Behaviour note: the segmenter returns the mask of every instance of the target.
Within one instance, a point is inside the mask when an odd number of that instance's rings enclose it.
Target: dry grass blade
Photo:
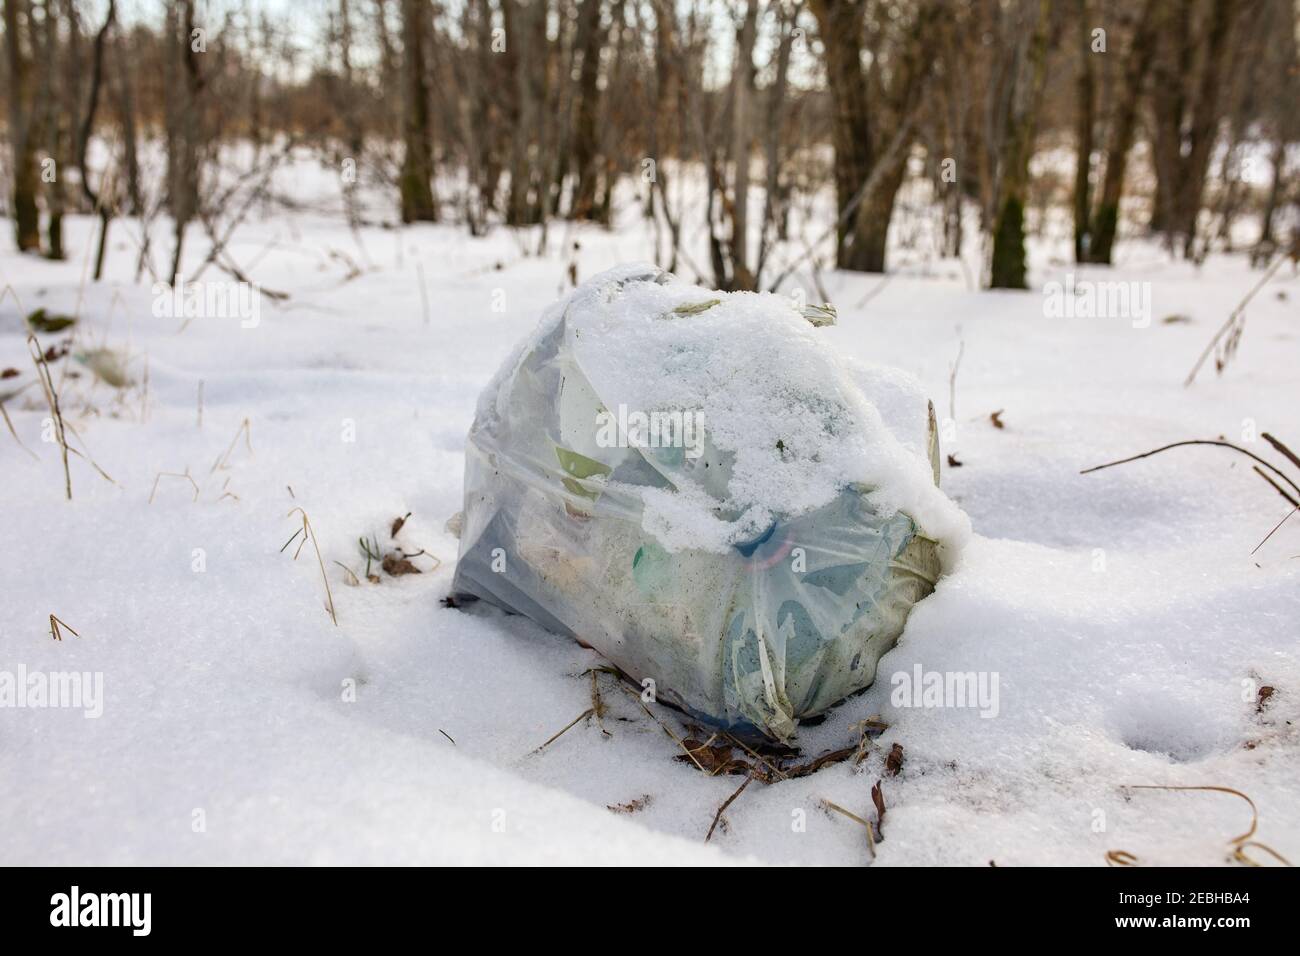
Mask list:
[[[360,586],[360,579],[353,570],[338,560],[334,560],[334,563],[344,570],[346,574],[345,583],[349,586]],[[286,542],[286,548],[289,542]]]
[[[1257,848],[1267,853],[1287,867],[1292,865],[1287,859],[1269,846],[1253,839],[1258,827],[1258,810],[1252,799],[1244,793],[1233,788],[1214,785],[1181,786],[1161,785],[1128,785],[1121,789],[1132,789],[1195,792],[1206,792],[1223,793],[1238,797],[1249,805],[1252,815],[1249,827],[1244,833],[1229,840],[1228,845],[1233,852],[1233,859],[1248,866],[1259,866],[1259,863],[1244,852],[1246,847]],[[1106,855],[1109,862],[1113,854],[1126,856],[1132,862],[1121,865],[1136,865],[1137,858],[1123,851],[1112,851]]]
[[[646,706],[640,695],[628,688],[623,689],[634,698],[645,713],[660,726],[664,733],[670,737],[683,751],[701,772],[707,772],[681,738],[675,734],[655,715]]]
[[[760,755],[742,741],[729,733],[723,734],[727,739],[750,755],[756,762],[766,768],[770,773],[783,780],[788,778],[786,773]]]
[[[295,556],[295,560],[303,545],[310,539],[318,559],[318,564],[327,596],[327,609],[334,624],[338,627],[338,620],[327,575],[314,531],[311,527],[307,513],[300,507],[296,507],[289,512],[287,516],[292,516],[296,513],[301,514],[303,539]],[[281,550],[288,546],[288,541]],[[245,426],[249,421],[245,419]]]
[[[1120,850],[1111,850],[1104,855],[1108,866],[1136,866],[1138,861],[1136,856],[1126,851]]]
[[[4,403],[0,403],[0,418],[2,416],[9,432],[18,446],[36,461],[40,460],[38,456],[21,441],[3,404]]]
[[[250,419],[246,417],[243,420],[232,441],[226,450],[213,464],[210,473],[228,467],[229,458],[237,445],[240,435],[244,435],[246,448],[250,455],[254,452],[251,447],[251,424]]]
[[[86,453],[78,449],[69,447],[68,451],[87,462],[102,478],[112,484],[120,486],[97,462]],[[70,433],[80,442],[83,447],[87,444],[73,424],[65,421],[65,429]]]
[[[59,406],[58,395],[54,385],[47,361],[34,334],[28,333],[27,340],[30,354],[36,367],[37,375],[55,427],[55,435],[60,446],[65,477],[65,491],[67,500],[72,501],[72,490],[68,457],[69,453],[62,414]]]
[[[160,472],[156,475],[152,490],[148,500],[149,505],[153,503],[160,481],[162,477],[169,477],[187,480],[191,485],[193,489],[193,501],[197,501],[200,494],[200,488],[191,475],[188,468],[183,473],[164,472]]]
[[[841,806],[823,798],[821,802],[825,807],[849,818],[862,825],[866,829],[868,845],[873,859],[876,857],[875,838],[871,824],[863,818]]]
[[[50,633],[53,639],[57,641],[62,641],[62,631],[65,629],[79,638],[79,633],[65,622],[52,613],[49,616]]]
[[[571,722],[539,746],[529,753],[530,756],[539,753],[569,730],[588,717],[593,716],[595,712],[593,708],[589,708],[580,714]]]
[[[591,689],[592,713],[602,734],[607,737],[612,736],[604,726],[603,721],[607,709],[600,694],[597,682],[597,671],[590,668],[588,672],[591,682]]]

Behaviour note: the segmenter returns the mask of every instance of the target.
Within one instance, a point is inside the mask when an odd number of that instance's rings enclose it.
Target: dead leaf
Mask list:
[[[1001,416],[1004,410],[1000,409],[990,414],[990,419],[994,427],[1001,429],[1005,429],[1005,423],[1002,421]]]
[[[726,774],[743,774],[749,772],[750,766],[746,761],[732,757],[733,749],[730,745],[706,746],[705,742],[692,738],[688,738],[682,741],[683,748],[689,752],[675,756],[678,761],[696,764],[707,773],[711,775]]]
[[[956,468],[963,467],[963,463],[957,459],[955,455],[951,453],[947,455],[947,462],[950,468]]]
[[[385,556],[382,562],[382,569],[391,576],[397,576],[422,573],[411,561],[396,554],[390,553]]]
[[[412,512],[407,512],[405,515],[395,518],[391,524],[390,537],[396,537],[403,527],[406,521],[410,516]]]
[[[1259,688],[1257,700],[1257,713],[1262,713],[1266,704],[1275,692],[1275,688],[1270,685],[1266,685]]]
[[[904,750],[901,744],[894,743],[886,759],[885,766],[886,771],[892,776],[897,776],[903,766]]]
[[[786,776],[791,777],[807,776],[830,764],[842,762],[854,756],[858,749],[855,745],[828,752],[817,757],[807,763],[789,768],[786,772]]]
[[[0,372],[0,379],[7,379],[15,377],[22,373],[16,368],[9,367]]]
[[[630,814],[637,812],[643,809],[652,802],[652,798],[650,794],[645,794],[640,797],[621,804],[607,805],[607,809],[615,813]]]

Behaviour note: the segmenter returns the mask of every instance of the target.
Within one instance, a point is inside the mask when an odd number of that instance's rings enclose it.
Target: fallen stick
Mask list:
[[[749,775],[742,784],[724,801],[715,814],[711,825],[706,835],[704,842],[709,842],[725,811],[740,795],[754,778]]]

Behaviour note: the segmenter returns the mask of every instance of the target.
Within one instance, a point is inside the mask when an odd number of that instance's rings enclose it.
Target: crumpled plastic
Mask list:
[[[672,476],[683,464],[681,448],[600,448],[592,437],[606,403],[587,380],[567,340],[564,314],[505,366],[482,398],[466,446],[465,505],[453,594],[489,602],[593,648],[658,699],[735,733],[789,742],[800,720],[820,713],[873,682],[879,658],[896,643],[912,606],[932,591],[941,572],[936,542],[923,535],[908,514],[879,515],[867,501],[868,487],[852,484],[822,508],[773,522],[764,532],[723,554],[701,550],[668,551],[642,524],[642,494],[645,488],[674,488]],[[932,405],[928,411],[929,459],[938,483],[938,444]],[[726,456],[710,445],[705,434],[703,455],[726,474]],[[622,281],[664,281],[660,274],[626,275]]]

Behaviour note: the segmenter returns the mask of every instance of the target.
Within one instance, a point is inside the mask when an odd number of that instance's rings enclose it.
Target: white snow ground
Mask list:
[[[1107,850],[1125,850],[1147,863],[1222,864],[1251,819],[1245,802],[1224,793],[1121,789],[1124,785],[1225,786],[1246,792],[1259,808],[1259,840],[1300,861],[1300,517],[1250,553],[1288,507],[1236,454],[1220,448],[1186,448],[1088,476],[1078,470],[1183,438],[1224,436],[1278,462],[1251,427],[1300,445],[1300,281],[1288,264],[1253,302],[1238,356],[1221,377],[1180,385],[1197,354],[1257,276],[1240,258],[1213,257],[1199,270],[1139,243],[1124,244],[1117,270],[1079,269],[1080,277],[1150,282],[1153,321],[1047,317],[1043,293],[970,292],[959,264],[900,251],[895,277],[825,275],[841,318],[825,335],[847,354],[912,371],[947,416],[951,365],[965,342],[955,387],[956,423],[943,485],[970,515],[976,533],[957,569],[917,608],[875,686],[799,736],[807,757],[858,740],[852,725],[876,713],[891,725],[858,768],[840,762],[805,778],[746,788],[706,847],[703,835],[740,778],[703,776],[629,695],[601,677],[607,734],[583,720],[538,754],[532,751],[590,706],[590,652],[519,617],[444,608],[457,546],[443,522],[461,508],[462,446],[478,393],[510,349],[567,284],[568,252],[528,259],[505,229],[475,240],[454,226],[363,230],[364,253],[335,216],[302,211],[246,224],[229,247],[261,282],[292,294],[285,307],[264,300],[256,329],[230,319],[154,318],[149,282],[134,283],[135,249],[116,223],[106,282],[85,285],[77,347],[128,347],[139,386],[122,393],[55,370],[65,414],[115,487],[72,458],[73,502],[65,502],[58,446],[42,440],[44,403],[34,387],[5,404],[27,452],[0,434],[0,672],[102,672],[102,716],[88,720],[79,709],[0,708],[0,863],[761,862],[867,864],[864,829],[821,801],[871,815],[870,786],[881,778],[888,810],[876,864],[1103,864]],[[81,217],[68,224],[69,262],[17,256],[7,225],[0,240],[0,283],[17,293],[0,301],[0,367],[22,371],[0,389],[33,379],[21,317],[34,308],[75,311],[92,223]],[[998,714],[892,705],[890,676],[922,669],[997,675]],[[336,560],[362,571],[358,536],[385,538],[389,522],[410,510],[401,541],[443,560],[436,572],[349,586]],[[553,230],[553,247],[578,237],[578,277],[649,254],[648,231],[631,210],[618,232]],[[331,623],[313,548],[292,559],[293,507],[304,507],[318,536],[339,621]],[[1062,278],[1061,244],[1035,245],[1034,285]],[[252,434],[212,472],[246,417]],[[52,611],[81,635],[50,640]],[[896,778],[882,769],[893,743],[906,755]],[[192,272],[207,250],[194,229],[186,262]],[[648,796],[644,809],[621,815],[605,808]],[[189,469],[201,489],[197,500],[185,479],[154,476]],[[1255,700],[1260,685],[1277,689],[1261,711]],[[336,249],[366,269],[353,279]],[[677,733],[681,718],[655,711]]]

